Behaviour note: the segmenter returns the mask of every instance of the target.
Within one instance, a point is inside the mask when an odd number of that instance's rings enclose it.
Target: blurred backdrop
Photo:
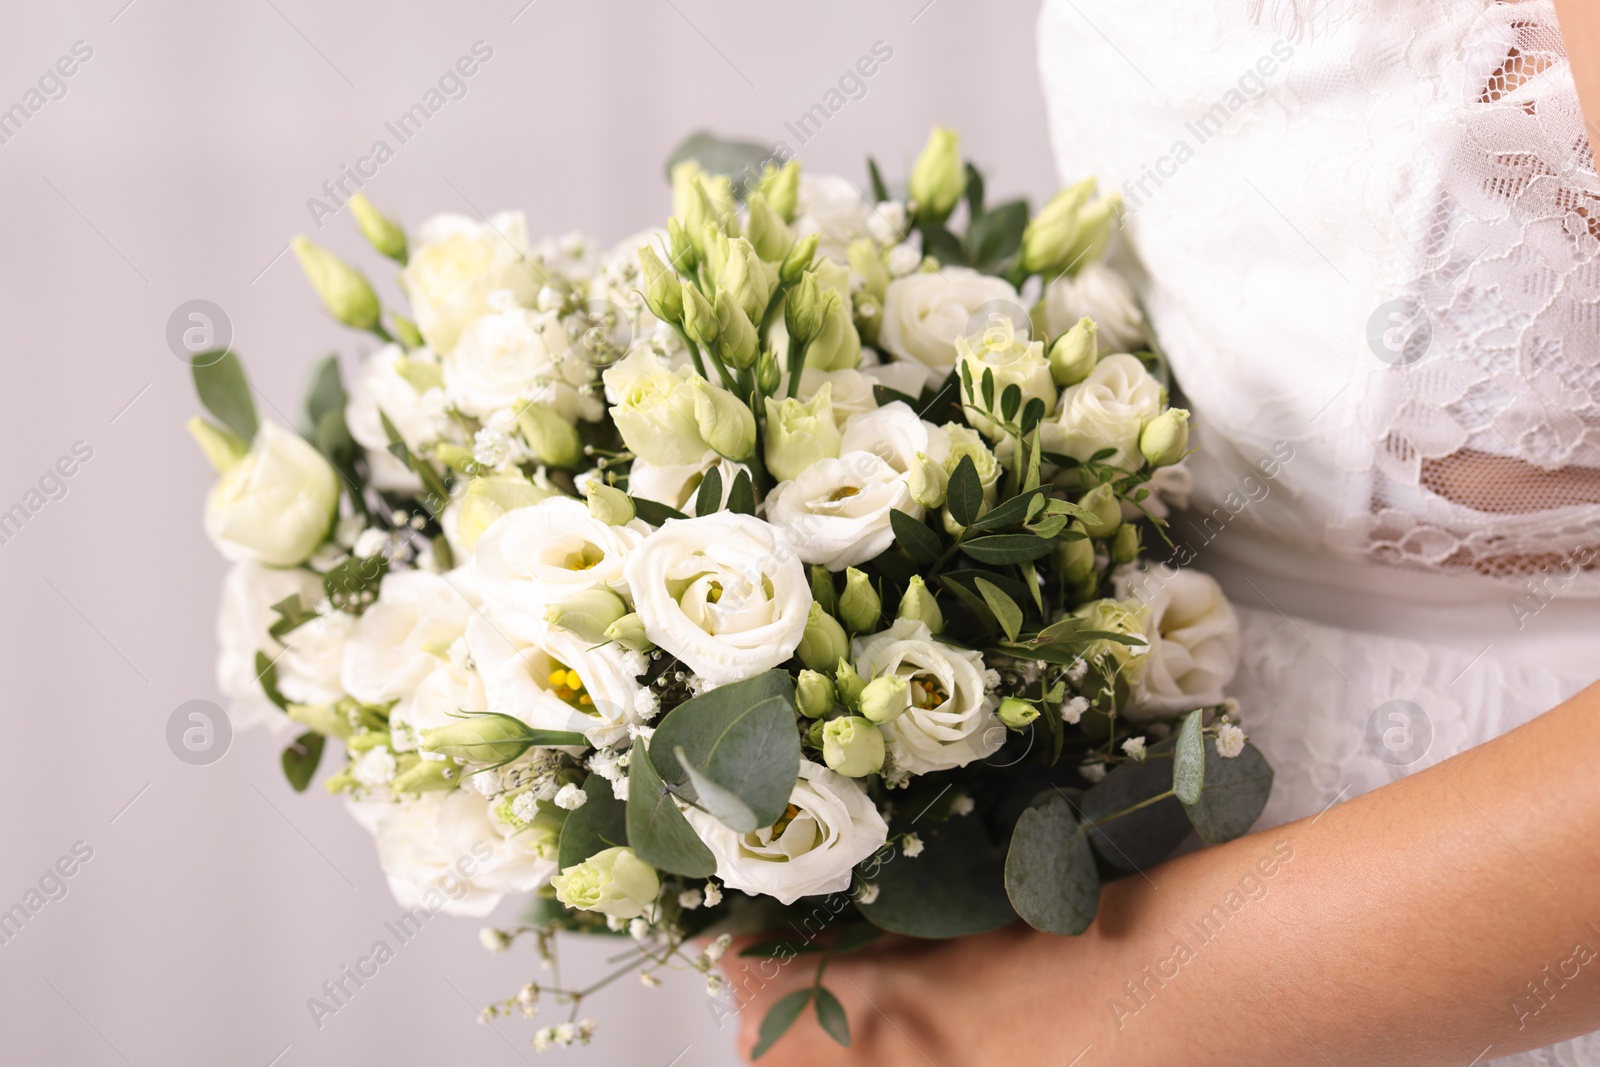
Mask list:
[[[1047,196],[1055,182],[1034,63],[1034,0],[896,0],[781,4],[765,0],[491,0],[331,4],[297,0],[99,0],[8,6],[0,42],[0,293],[6,361],[0,396],[0,513],[21,502],[34,513],[0,543],[5,681],[0,912],[46,882],[52,897],[0,950],[0,1061],[20,1065],[311,1065],[532,1062],[533,1021],[478,1025],[476,1010],[539,974],[531,951],[492,956],[479,946],[476,920],[443,918],[429,925],[319,1030],[305,1002],[368,948],[396,914],[367,835],[319,787],[294,795],[277,768],[281,737],[240,732],[221,762],[193,767],[174,757],[165,738],[169,715],[189,699],[215,700],[213,623],[223,564],[201,534],[201,505],[213,475],[182,426],[197,409],[187,371],[166,341],[169,317],[185,301],[207,299],[224,310],[269,417],[293,421],[308,367],[334,349],[350,364],[371,345],[328,319],[285,248],[306,231],[397,291],[346,215],[316,220],[307,203],[383,138],[397,149],[366,187],[375,203],[413,226],[432,213],[526,209],[531,235],[586,230],[609,243],[669,214],[662,160],[694,129],[786,145],[812,167],[864,183],[867,152],[902,176],[934,122],[963,129],[971,157],[990,161],[992,193]],[[718,1031],[693,974],[653,991],[626,980],[593,1005],[603,1026],[591,1050],[550,1053],[576,1062],[657,1066],[733,1063],[730,1028]],[[403,145],[385,131],[476,45],[492,54]],[[605,947],[569,940],[563,959],[582,974],[604,966]],[[859,87],[840,78],[875,47],[891,54]],[[797,125],[820,102],[829,117]]]

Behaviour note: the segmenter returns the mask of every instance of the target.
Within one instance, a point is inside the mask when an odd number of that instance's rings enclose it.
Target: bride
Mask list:
[[[1126,197],[1128,245],[1145,273],[1143,298],[1200,428],[1189,511],[1173,530],[1240,606],[1245,656],[1235,687],[1251,734],[1278,772],[1271,801],[1256,833],[1106,886],[1096,926],[1080,939],[1060,939],[1021,927],[948,943],[907,944],[833,964],[857,1036],[845,1054],[809,1023],[773,1049],[771,1063],[1016,1064],[1600,1064],[1600,1013],[1600,664],[1600,197],[1591,144],[1600,143],[1600,10],[1579,0],[1278,0],[1253,13],[1244,1],[1046,0],[1039,51],[1058,162],[1067,178],[1093,172]],[[748,1048],[765,1003],[743,1012]],[[1248,902],[1232,913],[1216,906],[1232,892]],[[1266,480],[1257,463],[1289,455]]]

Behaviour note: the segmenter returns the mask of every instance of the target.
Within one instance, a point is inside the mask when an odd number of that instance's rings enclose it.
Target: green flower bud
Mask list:
[[[461,769],[450,760],[416,759],[403,765],[389,784],[390,792],[398,794],[406,794],[452,790],[462,785]]]
[[[906,679],[896,674],[886,674],[868,681],[859,699],[861,714],[875,723],[885,724],[893,721],[911,707],[911,698],[909,685]]]
[[[632,498],[621,490],[594,479],[587,483],[588,504],[591,515],[612,526],[625,526],[636,517],[636,509]]]
[[[773,352],[769,349],[763,348],[758,354],[756,366],[757,387],[762,393],[770,395],[776,391],[781,383],[783,370],[780,366]]]
[[[807,271],[801,276],[799,281],[788,293],[785,306],[785,322],[791,345],[806,345],[815,336],[820,328],[823,308],[821,290],[815,272]]]
[[[826,721],[818,719],[811,722],[806,729],[806,740],[813,749],[820,750],[823,745]]]
[[[725,291],[719,290],[716,295],[713,307],[718,325],[717,348],[722,359],[729,366],[741,369],[753,366],[757,355],[758,339],[755,326],[733,297]]]
[[[686,219],[695,208],[694,201],[699,193],[699,182],[705,172],[697,160],[687,159],[676,164],[671,168],[669,176],[672,188],[673,214],[674,219],[679,220]]]
[[[625,648],[638,652],[647,652],[655,647],[646,634],[642,618],[634,612],[619,619],[606,628],[603,636],[607,639],[615,642]]]
[[[403,229],[379,212],[364,193],[358,192],[349,199],[348,204],[352,210],[359,229],[373,247],[382,254],[404,266],[407,259],[407,239]]]
[[[801,671],[798,677],[796,691],[796,702],[802,714],[811,719],[821,719],[835,706],[835,688],[833,682],[825,674],[808,669]]]
[[[756,442],[756,427],[753,413],[737,396],[698,378],[688,381],[693,391],[694,418],[700,434],[711,448],[724,457],[737,461],[744,461],[753,453]]]
[[[569,867],[551,879],[557,900],[574,910],[594,911],[616,919],[630,919],[641,916],[653,908],[660,891],[660,881],[655,869],[637,858],[631,849],[619,846],[603,850],[581,863]]]
[[[908,195],[915,204],[918,216],[942,221],[951,213],[965,190],[966,178],[959,151],[959,135],[956,131],[935,127],[913,168],[908,181]]]
[[[858,778],[879,772],[882,768],[885,754],[884,738],[876,725],[864,718],[851,716],[832,719],[825,724],[822,734],[822,749],[824,761],[830,769],[847,777]]]
[[[1084,526],[1091,538],[1108,538],[1121,523],[1121,507],[1114,490],[1110,484],[1102,484],[1093,488],[1078,501],[1079,505],[1095,514],[1093,520],[1083,519]]]
[[[860,238],[850,243],[847,250],[847,259],[851,269],[863,279],[863,291],[873,297],[880,306],[889,285],[890,278],[881,253],[876,242],[870,238]]]
[[[629,613],[627,604],[619,595],[603,587],[594,587],[547,608],[546,621],[554,628],[571,632],[590,645],[604,643],[609,628]]]
[[[770,300],[777,283],[777,276],[774,270],[764,262],[748,239],[739,236],[726,242],[726,258],[719,268],[716,277],[718,292],[726,291],[739,305],[752,322],[760,321]]]
[[[1070,582],[1077,583],[1082,581],[1094,571],[1095,563],[1095,554],[1092,541],[1086,536],[1081,538],[1059,542],[1056,549],[1058,561],[1064,573]],[[1068,529],[1082,533],[1086,533],[1084,525],[1076,520],[1069,524]]]
[[[834,417],[831,399],[832,382],[823,384],[809,402],[787,397],[781,400],[769,397],[764,400],[767,417],[765,450],[767,468],[778,481],[792,480],[808,467],[824,458],[837,458],[840,452],[841,434]]]
[[[925,509],[935,510],[943,506],[947,493],[949,475],[944,466],[932,460],[923,453],[918,452],[910,469],[907,473],[907,484],[913,499]]]
[[[846,585],[839,599],[839,616],[849,631],[854,633],[875,632],[881,619],[882,605],[880,596],[873,588],[870,580],[864,572],[853,567],[846,569]]]
[[[828,668],[848,654],[849,644],[845,631],[836,619],[824,611],[814,601],[809,611],[807,621],[796,654],[807,668],[820,671]]]
[[[1147,423],[1140,435],[1139,444],[1140,450],[1147,462],[1153,467],[1172,465],[1181,460],[1187,451],[1189,434],[1188,425],[1190,414],[1188,410],[1180,408],[1170,408]]]
[[[795,243],[784,258],[779,270],[780,283],[786,288],[793,286],[812,265],[820,239],[820,234],[813,233]]]
[[[1095,179],[1089,178],[1059,191],[1026,226],[1022,244],[1022,265],[1028,273],[1054,273],[1068,265],[1070,252],[1078,233],[1079,215],[1095,188]]]
[[[1006,697],[1001,701],[997,711],[998,716],[1004,725],[1012,729],[1020,729],[1038,718],[1040,713],[1037,707],[1028,701],[1015,697]]]
[[[404,356],[397,359],[394,364],[396,373],[419,394],[425,393],[430,389],[443,387],[444,383],[442,364]]]
[[[935,597],[927,588],[921,575],[913,575],[899,604],[896,618],[923,622],[932,634],[940,634],[944,627],[944,618]]]
[[[669,252],[672,264],[678,272],[688,273],[693,271],[699,260],[698,253],[688,233],[676,217],[668,221]]]
[[[548,406],[540,404],[527,404],[518,415],[518,425],[526,441],[542,463],[554,467],[571,468],[577,465],[583,454],[582,442],[574,425]]]
[[[851,319],[847,297],[841,297],[837,292],[828,291],[823,298],[816,333],[806,349],[805,366],[827,371],[856,368],[860,364],[861,348],[859,336]]]
[[[418,327],[409,319],[391,312],[391,321],[395,336],[406,350],[414,350],[423,346],[424,340]]]
[[[834,673],[837,693],[841,703],[851,710],[859,710],[861,698],[867,684],[847,660],[839,658]]]
[[[770,263],[778,263],[783,261],[791,246],[793,239],[784,221],[770,205],[764,196],[757,192],[747,200],[748,216],[747,232],[750,242],[762,259]]]
[[[1125,523],[1118,527],[1112,538],[1109,550],[1111,562],[1118,564],[1132,563],[1139,555],[1141,544],[1139,528],[1131,524]]]
[[[837,599],[833,572],[822,565],[811,565],[810,570],[811,587],[813,598],[826,612],[833,613],[837,606]]]
[[[219,474],[225,472],[245,457],[249,451],[249,444],[230,432],[214,425],[199,416],[194,416],[186,423],[186,427],[199,445],[210,463]]]
[[[1056,385],[1063,388],[1077,384],[1087,378],[1096,365],[1098,354],[1097,325],[1090,317],[1082,317],[1075,325],[1057,338],[1051,345],[1049,356],[1052,378]]]
[[[1099,261],[1103,257],[1113,235],[1120,226],[1123,199],[1120,193],[1111,193],[1084,208],[1079,214],[1077,235],[1066,256],[1065,267],[1069,274],[1075,274],[1085,265]]]
[[[638,253],[646,284],[645,291],[646,302],[655,317],[669,323],[678,323],[683,315],[682,282],[662,261],[652,246],[640,246]]]
[[[353,731],[346,700],[334,703],[313,705],[289,704],[285,711],[290,719],[305,726],[308,730],[330,737],[349,738]]]
[[[298,236],[291,243],[304,273],[331,313],[340,321],[357,329],[372,330],[378,327],[381,311],[377,296],[363,275],[330,252],[315,245],[303,236]]]
[[[420,748],[427,752],[439,753],[463,762],[498,764],[515,759],[532,746],[533,733],[527,725],[512,716],[496,713],[485,713],[473,715],[445,726],[423,731]]]
[[[712,305],[694,285],[681,286],[681,292],[683,303],[683,327],[690,339],[704,347],[708,348],[715,343],[718,333],[718,321]]]
[[[471,474],[480,467],[470,449],[456,443],[440,441],[434,444],[432,450],[433,456],[459,474]]]
[[[785,222],[792,222],[797,208],[801,166],[799,160],[792,160],[779,168],[769,164],[764,169],[758,185],[758,191]]]
[[[484,531],[507,512],[532,505],[555,494],[554,490],[535,485],[519,473],[506,473],[474,478],[470,481],[457,509],[455,541],[464,551],[471,552]]]

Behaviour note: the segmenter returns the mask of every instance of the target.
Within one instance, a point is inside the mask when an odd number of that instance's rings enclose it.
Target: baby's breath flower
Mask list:
[[[905,836],[902,842],[902,853],[908,858],[914,858],[920,855],[924,849],[924,843],[916,833],[910,833]]]
[[[581,807],[587,802],[587,797],[582,788],[575,784],[569,783],[562,786],[555,795],[554,802],[560,808],[571,811]]]
[[[686,910],[694,910],[700,907],[704,901],[704,895],[700,889],[689,889],[680,892],[678,899],[680,907]]]
[[[640,981],[642,985],[648,988],[656,988],[660,987],[662,983],[660,978],[654,974],[648,971],[641,971],[639,975]]]
[[[1143,761],[1146,755],[1146,742],[1143,736],[1125,739],[1120,747],[1127,756],[1139,761]]]
[[[504,952],[509,948],[513,940],[511,935],[500,929],[489,927],[485,927],[480,930],[480,941],[486,949],[492,952]]]
[[[1089,701],[1084,696],[1073,696],[1061,705],[1061,715],[1064,722],[1069,725],[1075,725],[1080,722],[1082,715],[1089,707]]]
[[[723,898],[723,893],[720,885],[714,882],[707,882],[704,891],[704,902],[707,907],[714,907],[720,904]]]
[[[1225,723],[1218,728],[1216,740],[1216,746],[1219,756],[1226,758],[1235,758],[1242,752],[1246,740],[1246,736],[1240,727],[1232,723]]]
[[[1079,769],[1081,775],[1091,783],[1098,783],[1105,778],[1107,771],[1105,764],[1096,762],[1081,765]]]
[[[961,793],[952,800],[950,810],[952,815],[961,816],[971,814],[975,807],[975,802],[972,797]]]
[[[880,891],[878,885],[871,883],[865,883],[860,888],[857,895],[857,902],[864,905],[869,905],[875,902],[879,895]]]

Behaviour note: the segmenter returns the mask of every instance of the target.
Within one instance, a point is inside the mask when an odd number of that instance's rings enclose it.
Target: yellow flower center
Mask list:
[[[858,495],[860,491],[858,487],[847,485],[838,488],[828,495],[829,502],[838,502],[853,496]]]
[[[773,841],[780,838],[789,825],[800,815],[800,811],[796,805],[791,803],[786,806],[785,811],[773,825],[770,837]]]
[[[604,558],[604,553],[594,545],[586,543],[580,550],[569,554],[563,565],[567,570],[580,571],[590,569],[599,564]]]
[[[940,706],[949,699],[949,695],[938,680],[930,675],[922,674],[912,679],[909,686],[912,704],[919,709],[927,709]]]
[[[559,664],[549,675],[547,681],[550,691],[560,699],[579,710],[593,713],[593,700],[585,690],[585,686],[577,671]]]

